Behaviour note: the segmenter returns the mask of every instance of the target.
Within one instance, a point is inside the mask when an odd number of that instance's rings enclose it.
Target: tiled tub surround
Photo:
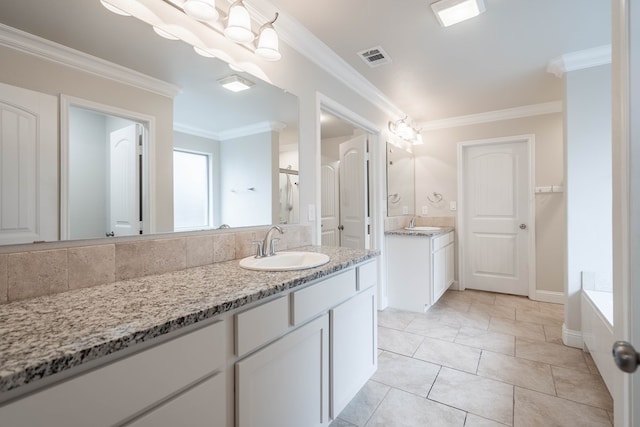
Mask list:
[[[252,240],[263,239],[268,227],[256,227],[226,231],[217,230],[115,238],[107,240],[58,242],[0,247],[0,304],[78,289],[113,283],[117,281],[153,275],[242,258],[256,253]],[[309,226],[289,225],[283,227],[285,232],[276,243],[277,251],[311,244],[311,231]]]
[[[260,272],[241,269],[235,260],[156,275],[120,281],[101,286],[71,290],[62,294],[46,296],[0,305],[0,394],[142,342],[272,295],[310,282],[377,256],[378,252],[332,247],[306,246],[299,250],[322,252],[330,256],[331,260],[328,264],[313,269],[285,272]]]

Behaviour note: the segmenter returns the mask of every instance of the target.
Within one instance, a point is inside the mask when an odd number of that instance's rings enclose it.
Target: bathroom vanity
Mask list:
[[[424,312],[435,303],[455,281],[455,241],[453,228],[445,227],[434,230],[424,226],[421,231],[418,226],[415,230],[402,229],[386,232],[387,288],[388,303],[389,307],[416,312]]]
[[[13,303],[0,306],[2,325],[0,350],[0,421],[7,426],[224,426],[328,426],[371,376],[377,367],[376,315],[377,252],[344,248],[308,247],[303,250],[322,252],[330,256],[330,263],[306,270],[279,272],[241,270],[236,260]]]

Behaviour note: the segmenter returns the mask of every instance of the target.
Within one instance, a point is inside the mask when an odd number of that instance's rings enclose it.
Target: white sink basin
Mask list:
[[[242,259],[239,264],[242,268],[251,270],[272,271],[280,271],[299,270],[311,268],[323,265],[329,262],[330,258],[325,254],[313,252],[292,251],[290,252],[277,252],[274,256],[259,258],[253,256]]]
[[[405,230],[414,231],[438,231],[442,230],[442,227],[426,226],[416,226],[412,228],[406,227],[405,226]]]

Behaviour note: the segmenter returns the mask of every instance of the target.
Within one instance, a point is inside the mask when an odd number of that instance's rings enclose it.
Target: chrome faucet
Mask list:
[[[412,217],[409,222],[409,223],[408,227],[410,228],[414,228],[415,226],[415,217]]]
[[[275,229],[277,231],[281,234],[285,234],[282,228],[278,226],[272,226],[267,232],[263,241],[254,241],[257,245],[257,249],[255,257],[258,258],[266,257],[275,255],[275,242],[280,239],[271,237]]]

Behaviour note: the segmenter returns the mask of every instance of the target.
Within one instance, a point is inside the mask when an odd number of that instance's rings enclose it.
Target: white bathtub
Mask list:
[[[591,355],[611,394],[613,395],[614,377],[615,367],[611,353],[612,345],[614,341],[613,324],[613,304],[612,293],[599,291],[587,290],[583,289],[581,299],[581,321],[584,344],[586,349]]]

